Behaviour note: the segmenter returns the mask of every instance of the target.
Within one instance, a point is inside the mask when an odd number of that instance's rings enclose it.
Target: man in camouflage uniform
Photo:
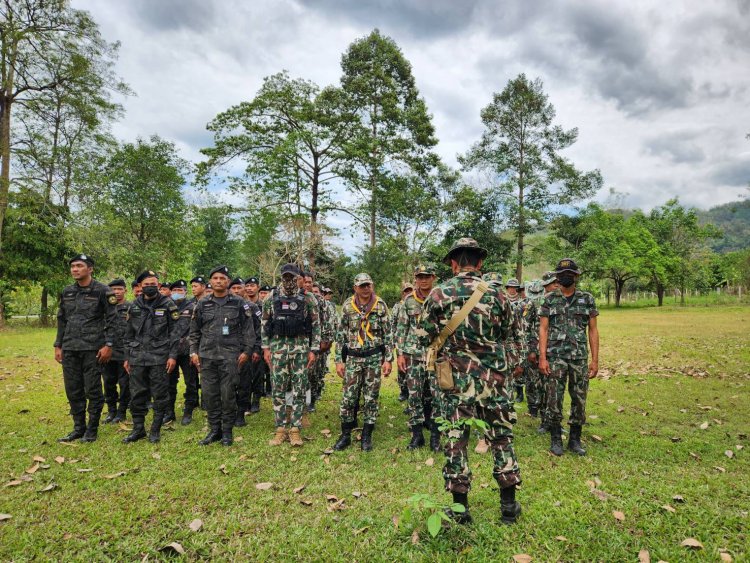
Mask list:
[[[512,380],[514,391],[514,398],[515,402],[522,402],[524,397],[524,388],[523,367],[525,355],[525,342],[524,321],[522,316],[524,303],[520,293],[521,285],[518,280],[514,278],[510,278],[505,285],[505,291],[515,319],[515,323],[518,328],[516,337],[514,338],[515,356],[520,359],[517,365],[512,366]]]
[[[540,309],[539,370],[547,379],[547,414],[551,437],[550,451],[557,456],[563,455],[561,428],[563,401],[566,385],[571,398],[570,421],[570,431],[568,449],[579,455],[586,453],[581,444],[581,431],[586,419],[585,408],[589,382],[598,372],[599,335],[597,324],[598,311],[593,296],[576,288],[576,281],[581,273],[573,259],[566,258],[558,262],[555,274],[560,286],[557,290],[546,295]],[[591,363],[588,362],[589,344],[591,351]]]
[[[103,377],[105,401],[108,407],[108,414],[104,420],[104,424],[123,422],[126,418],[126,412],[130,402],[130,393],[129,378],[123,367],[123,363],[125,359],[125,337],[127,329],[126,315],[129,304],[125,299],[126,285],[124,280],[119,278],[111,281],[108,285],[112,290],[117,300],[115,307],[117,312],[117,321],[113,328],[114,334],[112,356],[109,362],[104,365]]]
[[[470,427],[462,423],[469,419],[480,419],[488,425],[486,436],[491,445],[494,461],[493,474],[500,488],[501,500],[501,518],[504,523],[514,523],[521,510],[520,504],[515,499],[516,486],[521,483],[521,476],[513,446],[513,425],[516,421],[516,414],[506,386],[510,372],[505,349],[509,344],[513,315],[506,298],[500,289],[482,281],[480,270],[487,251],[479,246],[473,238],[462,238],[455,242],[443,261],[451,267],[455,277],[433,289],[423,306],[421,344],[428,346],[471,297],[480,284],[487,290],[465,319],[448,338],[438,354],[438,362],[449,362],[454,386],[438,391],[441,412],[449,425],[445,447],[446,461],[443,472],[447,490],[453,494],[453,502],[465,506],[465,512],[448,512],[457,523],[470,523],[472,519],[468,511],[468,496],[471,486],[471,473],[468,463],[468,447]]]
[[[436,276],[435,267],[426,265],[421,265],[416,268],[414,273],[416,288],[401,304],[395,328],[395,344],[398,348],[398,367],[406,373],[405,379],[408,392],[409,421],[412,437],[406,449],[413,450],[424,446],[423,426],[429,428],[431,433],[430,447],[434,452],[440,449],[440,432],[433,416],[433,397],[435,391],[426,375],[425,362],[425,347],[418,341],[419,323],[422,307],[433,286]]]
[[[87,254],[78,254],[69,261],[71,276],[76,283],[66,286],[60,295],[57,319],[57,333],[54,345],[54,356],[56,361],[62,364],[65,390],[74,424],[74,430],[57,441],[69,442],[79,439],[83,442],[94,442],[97,438],[100,419],[104,404],[101,373],[102,367],[110,361],[116,337],[114,329],[117,323],[116,298],[112,290],[92,277],[94,262]],[[88,426],[86,422],[87,402],[89,418]]]
[[[153,419],[148,438],[151,443],[160,442],[160,432],[169,402],[169,375],[176,369],[179,340],[177,329],[179,311],[171,296],[162,295],[159,288],[158,276],[152,271],[145,271],[137,279],[144,292],[129,307],[127,313],[126,359],[123,367],[129,375],[132,395],[131,408],[133,419],[133,428],[130,434],[123,439],[123,443],[131,443],[146,437],[145,426],[145,417],[148,411],[147,403],[153,396]]]
[[[379,406],[378,402],[381,383],[381,372],[386,378],[392,370],[391,360],[393,356],[391,322],[386,303],[375,294],[373,281],[368,273],[361,273],[354,277],[354,295],[344,302],[336,339],[336,373],[344,380],[340,412],[342,433],[334,446],[335,450],[340,451],[351,445],[351,432],[355,426],[357,402],[361,391],[363,398],[363,416],[364,422],[361,440],[361,451],[372,451],[372,436],[378,414]]]
[[[528,296],[524,300],[522,314],[523,319],[526,350],[526,359],[524,363],[524,376],[526,384],[526,396],[529,412],[532,417],[537,417],[540,405],[540,390],[542,381],[538,369],[539,307],[544,294],[544,289],[540,280],[533,280],[528,286]]]
[[[233,445],[233,429],[237,416],[237,388],[239,381],[239,371],[250,359],[254,349],[256,339],[251,308],[244,300],[227,291],[230,280],[228,267],[222,265],[214,268],[209,275],[213,292],[197,303],[193,315],[190,332],[191,363],[201,372],[201,380],[209,427],[209,432],[199,444],[206,445],[219,441],[225,446]]]
[[[391,323],[392,327],[396,327],[401,309],[406,298],[410,296],[413,291],[413,285],[409,282],[403,282],[402,284],[401,299],[395,303],[391,311]],[[397,380],[400,391],[398,399],[401,403],[408,400],[408,390],[406,384],[406,371],[397,365]],[[397,356],[399,354],[398,343],[394,340],[394,347],[396,350]],[[405,415],[408,413],[408,405],[404,410]]]
[[[547,378],[539,371],[538,362],[536,368],[539,379],[539,405],[540,425],[537,430],[537,434],[544,434],[549,432],[549,426],[547,420]],[[557,280],[554,272],[550,271],[544,274],[541,282],[543,290],[542,295],[537,306],[537,315],[538,317],[545,296],[558,288]]]
[[[273,405],[276,431],[270,445],[277,446],[289,439],[291,445],[296,447],[304,445],[300,431],[305,403],[305,391],[308,385],[308,374],[315,361],[320,349],[321,330],[318,305],[313,295],[298,286],[300,271],[294,264],[286,264],[281,269],[281,286],[270,294],[263,303],[262,322],[264,335],[263,344],[264,357],[271,369]],[[290,389],[292,396],[291,415],[287,431],[286,393]]]

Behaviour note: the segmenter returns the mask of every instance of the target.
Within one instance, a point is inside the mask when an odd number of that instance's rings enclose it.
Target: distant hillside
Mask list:
[[[711,223],[724,232],[724,238],[711,241],[711,247],[718,252],[728,252],[750,248],[750,198],[734,203],[729,203],[717,206],[705,211],[699,211],[699,216],[702,223]]]

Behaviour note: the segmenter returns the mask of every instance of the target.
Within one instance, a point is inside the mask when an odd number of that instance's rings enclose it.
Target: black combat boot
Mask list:
[[[521,513],[521,504],[515,500],[516,485],[504,488],[500,490],[501,500],[501,521],[505,524],[514,524]]]
[[[124,407],[120,409],[119,408],[115,416],[112,421],[112,423],[116,423],[125,422],[126,420],[126,407]]]
[[[101,413],[89,414],[89,422],[87,426],[86,430],[80,441],[84,443],[90,443],[96,441],[98,436],[98,429]]]
[[[465,510],[462,512],[458,512],[451,509],[450,508],[445,511],[446,515],[457,524],[467,525],[472,523],[473,519],[469,511],[468,500],[468,493],[459,493],[453,492],[452,495],[454,504],[459,504],[463,506]]]
[[[373,449],[372,442],[372,435],[375,425],[364,423],[363,428],[361,439],[361,451],[370,451]]]
[[[529,405],[529,407],[528,411],[530,416],[536,418],[538,417],[538,407],[536,406]]]
[[[308,413],[312,413],[316,412],[316,405],[315,407],[316,401],[316,396],[312,393],[311,398],[309,405],[307,405],[307,411]]]
[[[160,440],[160,432],[163,422],[162,422],[164,417],[160,416],[155,411],[154,415],[155,415],[150,429],[148,438],[150,443],[158,443]]]
[[[524,401],[524,389],[523,385],[516,385],[515,388],[515,403],[519,403]]]
[[[254,394],[251,403],[250,409],[250,413],[255,414],[259,412],[260,410],[260,397],[258,394]]]
[[[67,435],[62,437],[57,440],[59,442],[71,442],[79,439],[83,437],[85,433],[86,428],[85,419],[85,414],[74,417],[74,427],[72,431]]]
[[[134,421],[133,429],[129,435],[122,440],[123,443],[128,443],[135,442],[146,437],[145,427],[143,421]]]
[[[411,427],[412,437],[410,442],[407,446],[407,450],[414,450],[423,447],[425,444],[425,439],[423,433],[423,424],[416,424]]]
[[[408,400],[408,390],[406,386],[407,385],[401,385],[400,388],[400,393],[398,399],[401,403]]]
[[[540,425],[537,430],[537,434],[545,434],[549,432],[549,427],[546,422],[542,418]]]
[[[182,426],[186,426],[192,423],[192,416],[193,410],[194,409],[190,408],[191,409],[185,408],[182,418],[181,423]]]
[[[232,446],[233,442],[233,432],[231,428],[223,431],[221,439],[221,444],[224,446],[228,446],[226,447]]]
[[[434,452],[439,452],[441,448],[441,433],[438,426],[436,422],[432,421],[430,425],[430,449]]]
[[[117,405],[115,404],[113,405],[108,405],[108,411],[107,415],[103,421],[104,424],[109,424],[115,422],[115,419],[117,415]]]
[[[334,444],[333,449],[336,451],[341,451],[347,448],[351,445],[351,432],[354,427],[352,423],[341,422],[341,434],[336,443]]]
[[[563,451],[563,447],[561,433],[561,428],[559,424],[550,427],[551,443],[549,451],[557,456],[562,456],[564,452]]]
[[[586,450],[582,447],[581,442],[581,435],[582,427],[579,425],[571,425],[570,430],[568,444],[568,450],[573,452],[580,456],[586,456]]]
[[[239,427],[243,427],[247,425],[247,423],[245,419],[244,408],[239,408],[241,409],[238,409],[234,426]]]
[[[198,443],[201,445],[208,445],[214,442],[219,442],[222,438],[221,427],[212,427],[209,431],[205,438]]]
[[[176,420],[176,414],[173,408],[172,408],[164,414],[162,421],[162,424],[166,424],[170,422],[172,422]]]

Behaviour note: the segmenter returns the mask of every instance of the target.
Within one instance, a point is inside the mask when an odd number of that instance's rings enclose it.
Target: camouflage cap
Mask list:
[[[564,258],[558,262],[555,271],[556,273],[560,273],[564,271],[570,271],[576,274],[581,274],[581,272],[574,260],[570,258]]]
[[[415,268],[414,272],[414,276],[423,275],[436,275],[436,271],[435,267],[431,264],[420,264]]]
[[[541,280],[535,279],[528,283],[527,287],[527,291],[532,294],[541,294],[544,290]]]
[[[369,274],[365,273],[360,273],[355,276],[354,281],[354,286],[358,286],[368,284],[374,284]]]
[[[546,286],[551,284],[552,283],[557,281],[557,279],[554,272],[550,271],[549,271],[544,274],[541,282],[542,286],[546,287]]]
[[[406,281],[401,284],[401,291],[403,292],[407,290],[413,290],[414,288],[413,284],[410,282]]]
[[[517,288],[521,287],[517,279],[515,278],[511,278],[505,283],[505,287],[513,287]]]
[[[454,242],[451,248],[443,259],[443,263],[450,265],[450,259],[454,252],[461,249],[475,249],[479,251],[482,261],[487,255],[487,250],[479,246],[479,245],[475,239],[468,237],[463,237]]]
[[[485,281],[494,285],[502,285],[502,274],[495,272],[488,272],[483,275],[482,278]]]

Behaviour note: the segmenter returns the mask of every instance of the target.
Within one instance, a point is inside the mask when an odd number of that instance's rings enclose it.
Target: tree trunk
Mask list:
[[[622,292],[624,288],[624,280],[614,280],[615,286],[615,307],[620,307]]]
[[[41,295],[41,312],[40,319],[41,325],[45,327],[49,326],[50,322],[49,308],[48,301],[49,293],[47,287],[43,287]]]
[[[2,244],[3,240],[2,235],[5,218],[9,200],[10,174],[10,137],[12,96],[8,95],[6,89],[6,94],[2,97],[0,111],[0,255],[2,252]]]
[[[659,307],[663,306],[663,302],[665,290],[665,288],[663,284],[656,284],[658,304]]]

